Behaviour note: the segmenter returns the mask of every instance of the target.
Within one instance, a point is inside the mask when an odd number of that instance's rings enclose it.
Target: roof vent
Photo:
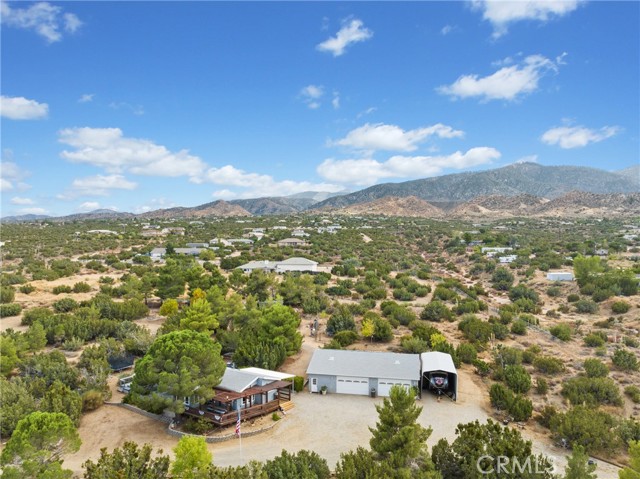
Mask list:
[[[400,361],[399,360],[395,360],[394,364],[399,365],[400,363]]]
[[[328,360],[333,361],[335,358],[333,356],[328,358],[330,359]]]

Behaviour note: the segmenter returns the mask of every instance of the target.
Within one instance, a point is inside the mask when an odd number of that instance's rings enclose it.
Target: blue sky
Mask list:
[[[615,170],[639,164],[640,6],[639,2],[531,1],[502,2],[477,0],[466,2],[1,2],[2,216],[29,213],[59,215],[105,208],[136,212],[173,206],[192,206],[219,199],[285,195],[306,191],[352,191],[374,184],[497,167],[528,159],[546,165],[583,165]]]

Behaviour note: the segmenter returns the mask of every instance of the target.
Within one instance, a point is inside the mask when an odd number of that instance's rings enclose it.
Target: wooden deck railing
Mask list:
[[[217,414],[214,412],[210,412],[205,409],[200,409],[196,407],[185,406],[185,410],[184,414],[193,417],[203,418],[219,426],[226,426],[234,423],[237,419],[237,411],[233,411],[222,414]],[[248,408],[241,409],[241,420],[251,419],[251,418],[274,412],[278,410],[280,405],[277,399],[267,403],[253,406]]]

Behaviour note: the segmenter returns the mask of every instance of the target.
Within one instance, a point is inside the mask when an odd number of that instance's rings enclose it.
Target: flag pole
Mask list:
[[[241,464],[243,467],[244,463],[244,462],[242,446],[241,423],[241,409],[242,408],[238,407],[238,414],[236,424],[235,432],[239,439],[240,455],[241,460]]]

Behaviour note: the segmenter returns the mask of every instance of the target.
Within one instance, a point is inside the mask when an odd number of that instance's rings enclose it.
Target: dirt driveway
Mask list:
[[[304,392],[294,395],[295,408],[272,430],[256,436],[242,438],[242,448],[238,439],[209,445],[214,457],[214,463],[222,466],[243,464],[253,459],[264,461],[279,455],[283,449],[293,452],[303,449],[313,450],[326,459],[329,465],[333,469],[341,454],[360,446],[368,447],[371,436],[368,427],[375,427],[378,415],[374,405],[382,403],[382,398],[372,399],[368,397],[331,394],[324,396]],[[104,406],[98,410],[83,416],[79,431],[83,442],[81,450],[65,459],[64,465],[80,475],[83,461],[99,457],[99,448],[106,447],[109,451],[129,440],[142,444],[151,443],[155,449],[162,449],[168,454],[177,443],[177,439],[167,434],[165,425],[125,409],[111,406]],[[422,425],[432,427],[433,431],[428,443],[431,448],[440,438],[455,439],[455,428],[458,423],[477,420],[484,422],[489,416],[484,407],[482,389],[474,380],[472,373],[460,369],[459,402],[444,401],[438,402],[434,396],[426,394],[418,402],[423,408],[419,421]],[[561,451],[538,441],[534,441],[534,452],[553,456],[559,467],[558,472],[563,472],[566,461]],[[617,468],[599,462],[598,472],[600,479],[617,479]],[[525,430],[522,434],[529,439],[535,439]]]

